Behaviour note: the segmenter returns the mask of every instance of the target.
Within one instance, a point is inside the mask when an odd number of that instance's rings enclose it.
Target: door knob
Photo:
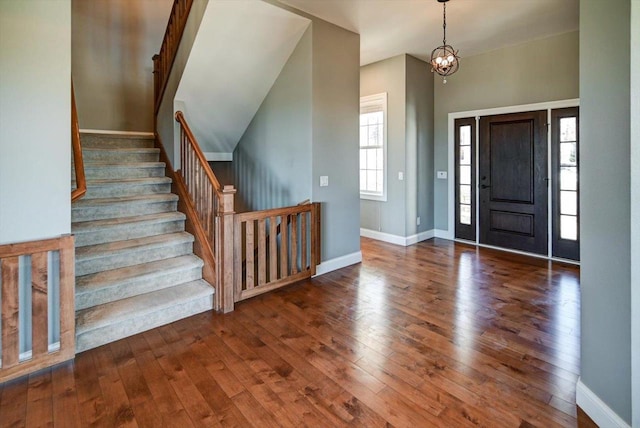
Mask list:
[[[489,188],[492,186],[483,184],[481,185],[481,189],[484,189]]]

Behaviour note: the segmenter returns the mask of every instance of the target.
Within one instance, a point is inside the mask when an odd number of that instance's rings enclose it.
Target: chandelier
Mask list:
[[[447,44],[446,39],[446,3],[450,0],[436,0],[440,3],[443,3],[443,44],[434,49],[431,54],[431,58],[432,72],[435,72],[443,77],[443,84],[447,82],[446,77],[458,71],[460,58],[457,51],[452,46]]]

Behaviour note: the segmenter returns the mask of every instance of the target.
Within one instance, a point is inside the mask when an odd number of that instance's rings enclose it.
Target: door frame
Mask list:
[[[551,146],[552,142],[551,127],[551,110],[570,107],[580,107],[580,99],[570,99],[546,102],[476,110],[448,113],[448,172],[448,225],[448,229],[436,234],[437,237],[467,243],[471,243],[478,246],[497,249],[552,260],[556,260],[579,265],[579,262],[563,259],[553,258],[552,253],[552,220],[553,216],[552,209],[552,192],[548,192],[548,247],[546,255],[542,255],[483,244],[479,242],[479,221],[476,221],[476,241],[470,241],[455,239],[455,174],[452,174],[455,170],[455,119],[474,117],[478,126],[480,116],[486,116],[542,110],[547,110],[547,153],[547,166],[551,176]],[[475,209],[476,219],[479,219],[479,195],[476,191]],[[474,156],[478,160],[479,152],[479,144],[476,144]],[[480,165],[476,162],[474,173],[477,177]],[[479,141],[479,126],[476,127],[476,141]],[[552,181],[549,188],[553,188],[554,182]]]

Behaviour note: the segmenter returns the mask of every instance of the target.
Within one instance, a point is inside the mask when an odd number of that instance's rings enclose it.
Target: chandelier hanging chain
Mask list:
[[[443,3],[443,45],[446,45],[446,3],[447,2]]]
[[[443,42],[442,46],[439,46],[434,49],[431,54],[431,59],[432,71],[444,77],[443,83],[446,83],[446,77],[456,72],[459,67],[459,59],[458,52],[452,46],[447,44],[446,39],[446,3],[450,0],[437,0],[438,2],[443,4]]]

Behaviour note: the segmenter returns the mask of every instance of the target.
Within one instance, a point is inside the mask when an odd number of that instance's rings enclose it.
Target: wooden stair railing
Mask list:
[[[176,173],[176,179],[186,191],[195,219],[196,226],[207,239],[203,246],[209,245],[215,266],[216,309],[225,312],[233,311],[233,223],[235,190],[232,185],[222,187],[210,167],[192,132],[187,123],[182,112],[178,111],[175,117],[180,126],[180,154],[181,164],[180,168]]]
[[[296,206],[236,214],[234,220],[234,291],[235,301],[240,301],[313,276],[320,261],[320,204],[307,202]],[[256,246],[258,251],[252,251]]]
[[[205,241],[202,246],[209,251],[215,267],[214,284],[216,291],[216,309],[225,312],[233,311],[234,303],[315,275],[316,266],[320,263],[320,204],[305,201],[296,206],[236,214],[234,210],[234,196],[236,192],[233,186],[221,186],[206,159],[182,112],[178,111],[175,116],[180,128],[180,153],[181,165],[174,175],[174,182],[187,198],[186,206],[187,216],[195,226],[196,241]]]
[[[71,137],[72,151],[75,175],[76,188],[71,191],[71,198],[72,202],[84,196],[87,190],[82,150],[81,145],[77,110],[75,100],[74,88],[72,82],[71,87],[71,102],[72,106],[71,113]]]
[[[258,255],[259,242],[254,242],[254,259],[257,259]],[[246,254],[249,250],[248,247],[245,251],[245,255],[242,262],[243,273],[245,272],[246,266]],[[278,223],[276,230],[276,239],[281,233],[281,229],[282,223]],[[307,205],[312,202],[308,199],[307,199],[297,204],[297,206]],[[268,243],[270,239],[270,234],[268,230],[266,235],[267,245],[267,252],[269,247]],[[291,224],[291,218],[289,217],[287,221],[287,225]]]
[[[75,252],[73,236],[66,235],[58,238],[30,242],[0,245],[1,297],[0,313],[1,325],[0,346],[0,384],[15,378],[74,358],[75,354]],[[59,340],[53,343],[54,339],[49,337],[49,315],[51,311],[59,312]],[[29,332],[31,339],[31,349],[21,349],[20,334],[29,337]],[[25,331],[24,314],[31,306],[31,331]],[[51,288],[57,281],[59,285],[59,302],[49,296],[56,294]],[[31,282],[25,284],[22,272],[29,269],[31,273]],[[30,287],[25,302],[21,296],[20,287]],[[59,264],[55,263],[53,254],[58,254]]]
[[[173,6],[170,15],[159,54],[153,55],[154,93],[154,114],[157,115],[160,105],[177,52],[193,2],[193,0],[174,0]]]

